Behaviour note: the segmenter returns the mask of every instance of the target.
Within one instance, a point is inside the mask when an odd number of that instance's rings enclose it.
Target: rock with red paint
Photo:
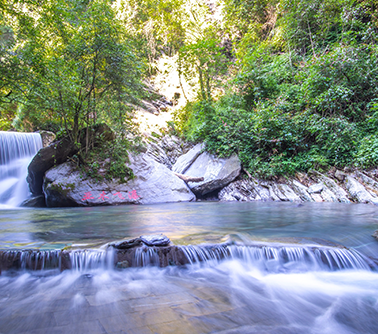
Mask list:
[[[127,165],[134,171],[135,179],[122,183],[118,180],[109,181],[105,180],[99,182],[93,179],[83,177],[82,173],[76,169],[74,164],[67,162],[52,168],[46,172],[44,180],[43,189],[48,207],[81,206],[115,205],[124,204],[144,204],[174,202],[188,201],[192,201],[196,199],[194,194],[190,190],[185,182],[178,178],[165,166],[157,162],[146,154],[133,155],[135,156],[130,155],[130,163]]]

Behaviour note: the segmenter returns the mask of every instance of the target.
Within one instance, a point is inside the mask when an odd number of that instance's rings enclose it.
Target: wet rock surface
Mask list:
[[[158,234],[160,235],[147,235],[141,236],[138,238],[131,239],[127,240],[123,240],[118,242],[110,243],[108,246],[118,249],[127,249],[139,246],[143,244],[147,245],[148,246],[168,246],[171,242],[169,238],[162,234]]]

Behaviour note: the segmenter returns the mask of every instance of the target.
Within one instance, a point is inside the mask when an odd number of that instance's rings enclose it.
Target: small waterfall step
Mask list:
[[[115,268],[142,267],[153,266],[164,267],[172,265],[192,265],[211,266],[225,260],[237,260],[249,266],[256,267],[267,272],[311,271],[324,270],[332,271],[349,269],[368,270],[377,271],[377,263],[352,249],[316,246],[294,245],[259,245],[223,244],[176,246],[177,245],[161,246],[148,246],[143,244],[135,247],[124,249],[118,249],[111,246],[100,250],[54,250],[50,251],[30,250],[14,250],[0,251],[0,270],[18,269],[37,270],[51,269],[68,270],[83,272],[95,269],[111,270]]]

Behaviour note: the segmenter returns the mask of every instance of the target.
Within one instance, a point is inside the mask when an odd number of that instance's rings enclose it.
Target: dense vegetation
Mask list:
[[[130,112],[143,94],[143,78],[156,73],[156,60],[163,55],[176,60],[180,79],[191,83],[198,96],[176,113],[174,131],[192,141],[205,141],[209,150],[224,156],[237,152],[248,172],[266,177],[317,168],[352,166],[367,167],[378,165],[378,3],[374,0],[222,0],[216,3],[197,0],[126,0],[122,1],[76,0],[35,1],[31,0],[0,0],[0,129],[16,128],[22,130],[49,129],[70,135],[77,142],[79,129],[104,121],[115,129],[123,141],[133,126]]]

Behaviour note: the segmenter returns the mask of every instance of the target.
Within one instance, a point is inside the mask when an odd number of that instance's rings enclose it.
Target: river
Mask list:
[[[377,333],[378,303],[378,274],[375,267],[359,267],[331,268],[315,265],[305,256],[299,261],[278,262],[274,255],[261,258],[233,257],[221,260],[209,260],[182,266],[130,268],[118,269],[108,265],[84,270],[13,270],[3,271],[0,276],[0,333],[267,333],[272,334],[291,333]],[[365,259],[378,257],[378,242],[371,235],[378,227],[378,211],[376,207],[361,204],[307,203],[302,204],[261,202],[242,203],[196,202],[157,205],[50,209],[5,209],[0,211],[0,249],[5,250],[30,249],[49,250],[66,248],[77,249],[92,248],[101,250],[103,245],[111,241],[151,234],[164,233],[175,245],[193,245],[222,243],[231,241],[241,245],[261,242],[268,247],[285,247],[297,251],[315,245],[338,251],[343,245]]]

